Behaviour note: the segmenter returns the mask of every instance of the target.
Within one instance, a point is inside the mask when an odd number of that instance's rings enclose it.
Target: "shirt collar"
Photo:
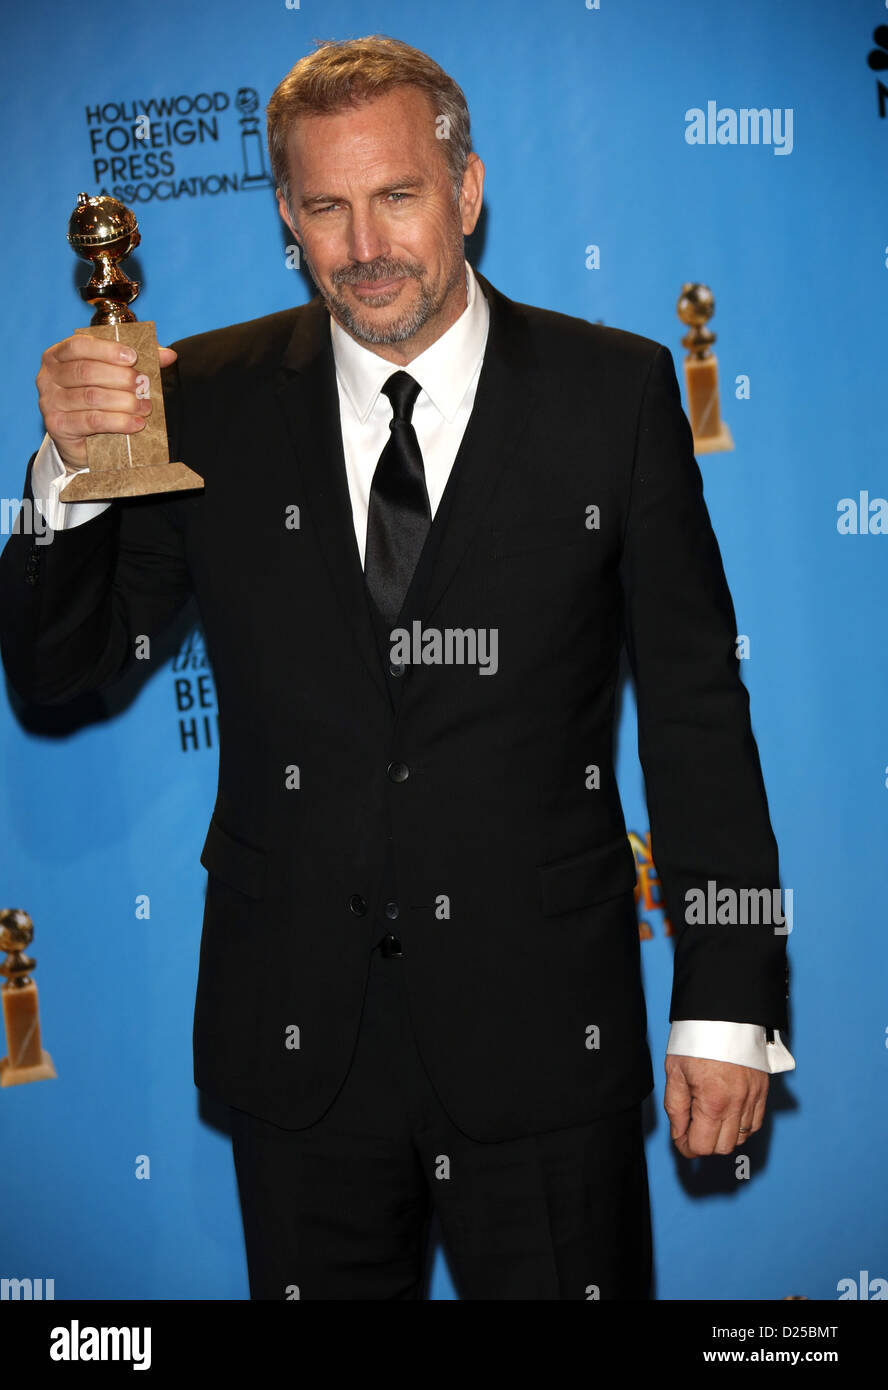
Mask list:
[[[419,383],[444,418],[452,421],[484,354],[489,324],[489,306],[470,266],[466,260],[467,304],[461,316],[433,343],[403,368]],[[362,423],[366,421],[386,380],[399,368],[355,340],[330,315],[330,327],[337,377]]]

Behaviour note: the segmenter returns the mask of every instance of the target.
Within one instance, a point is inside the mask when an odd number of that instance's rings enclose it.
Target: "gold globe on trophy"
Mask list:
[[[153,407],[143,429],[132,434],[91,435],[86,440],[88,471],[75,473],[58,495],[63,502],[101,500],[203,487],[203,478],[181,463],[170,462],[155,323],[148,321],[138,322],[130,307],[141,286],[126,275],[119,265],[141,241],[135,213],[111,196],[90,197],[82,191],[69,221],[68,242],[79,256],[93,263],[93,275],[79,293],[95,310],[89,327],[75,332],[124,342],[136,350],[137,396],[150,399]]]

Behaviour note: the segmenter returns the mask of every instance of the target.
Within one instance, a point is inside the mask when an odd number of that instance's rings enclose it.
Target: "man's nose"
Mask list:
[[[353,210],[350,220],[348,235],[348,253],[351,259],[361,263],[371,261],[388,252],[389,246],[388,241],[371,210]]]

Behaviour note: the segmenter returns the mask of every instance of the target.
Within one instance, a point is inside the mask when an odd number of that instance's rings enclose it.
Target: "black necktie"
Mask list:
[[[365,558],[365,581],[372,597],[389,626],[394,625],[400,612],[431,523],[431,514],[422,457],[411,416],[421,386],[408,373],[398,370],[381,387],[392,403],[393,417],[389,425],[391,434],[376,466],[370,490]]]

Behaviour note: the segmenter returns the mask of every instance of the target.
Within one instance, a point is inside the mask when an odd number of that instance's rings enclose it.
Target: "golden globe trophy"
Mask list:
[[[685,283],[682,288],[677,307],[678,318],[691,330],[680,340],[688,350],[684,365],[689,418],[692,429],[695,454],[734,450],[734,444],[729,429],[721,419],[719,403],[718,364],[712,348],[717,336],[705,326],[715,311],[714,296],[707,286],[696,283]]]
[[[93,263],[93,276],[80,291],[81,297],[96,309],[89,327],[75,332],[123,342],[136,350],[137,395],[151,400],[153,408],[143,429],[132,434],[109,434],[89,436],[86,441],[88,472],[75,473],[59,493],[64,502],[102,500],[203,487],[203,479],[182,463],[170,462],[155,324],[150,321],[138,322],[129,306],[139,293],[139,283],[129,279],[119,265],[141,241],[135,214],[123,204],[110,196],[91,197],[81,192],[69,222],[68,241],[79,256]]]
[[[29,975],[37,962],[23,953],[33,938],[33,923],[28,914],[19,909],[1,909],[0,914],[0,950],[7,952],[7,958],[0,966],[0,973],[7,978],[1,990],[8,1055],[0,1061],[0,1086],[5,1087],[43,1079],[51,1079],[57,1076],[50,1055],[42,1048],[36,986]]]

